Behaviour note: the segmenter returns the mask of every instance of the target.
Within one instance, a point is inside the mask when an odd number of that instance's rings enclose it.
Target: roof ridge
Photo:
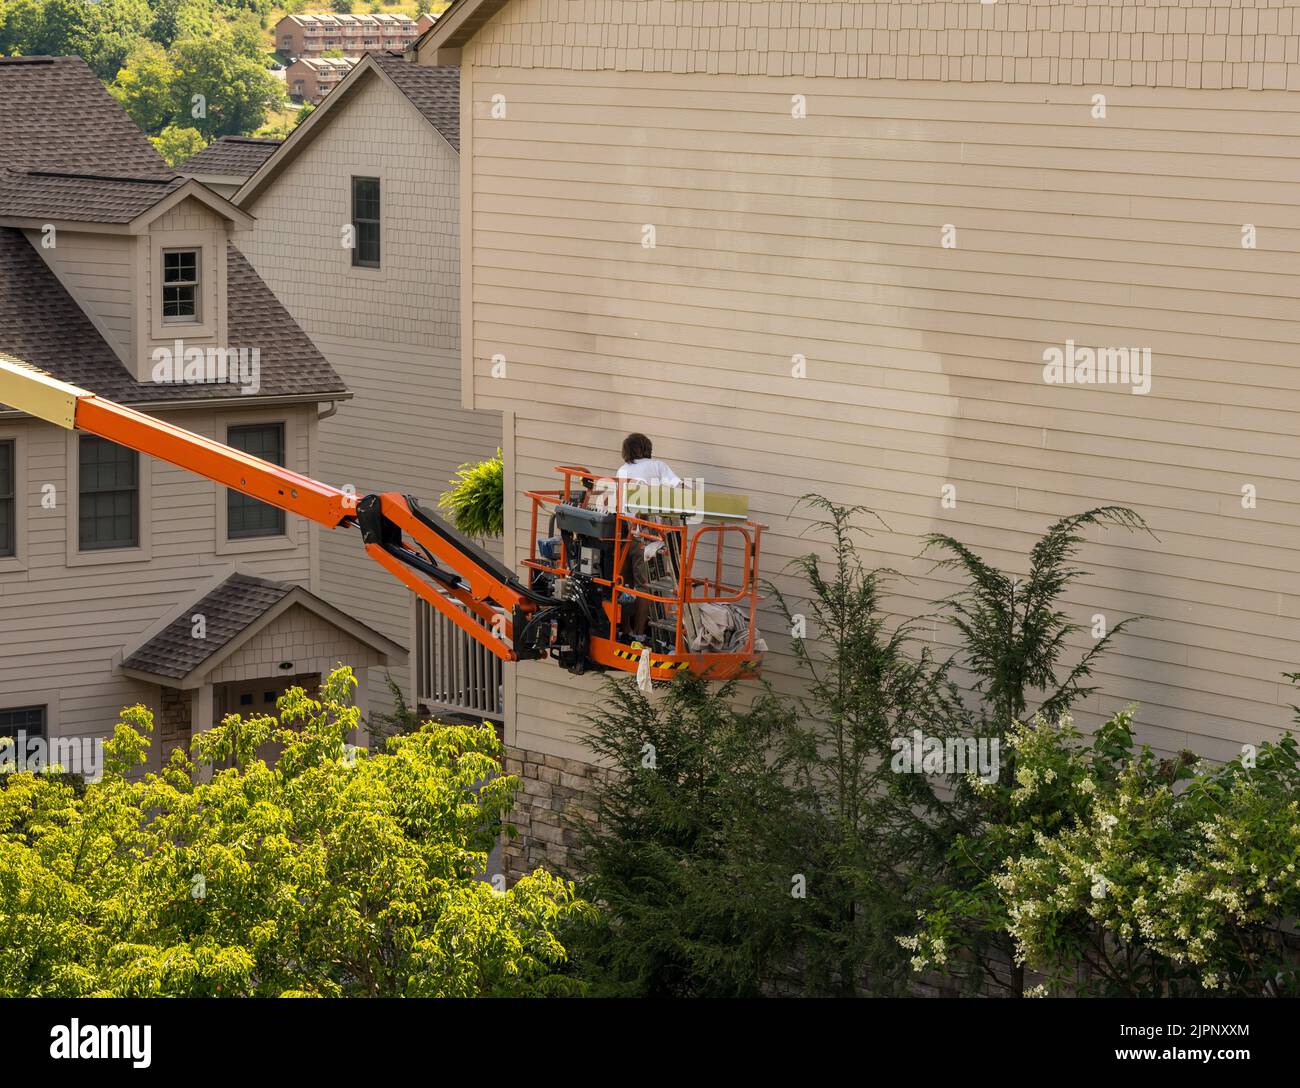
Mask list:
[[[176,174],[151,177],[143,175],[118,175],[96,174],[62,170],[55,170],[37,167],[18,170],[23,176],[61,178],[81,180],[126,182],[141,184],[168,184],[181,179],[181,175]]]

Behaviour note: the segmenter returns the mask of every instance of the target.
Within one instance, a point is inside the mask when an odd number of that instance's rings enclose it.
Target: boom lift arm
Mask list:
[[[64,428],[89,433],[205,477],[221,485],[332,529],[359,529],[366,553],[395,577],[504,662],[549,657],[578,673],[589,667],[635,670],[639,656],[617,640],[621,578],[604,579],[612,604],[603,621],[593,614],[594,594],[554,593],[552,580],[526,585],[510,570],[412,497],[390,492],[360,497],[132,409],[112,402],[25,365],[0,359],[0,402]],[[743,662],[706,661],[710,654],[670,654],[651,661],[652,676],[667,680],[675,669],[688,667],[704,675],[730,675],[758,667],[751,647]],[[605,546],[622,554],[610,539]],[[758,562],[755,538],[752,561]]]

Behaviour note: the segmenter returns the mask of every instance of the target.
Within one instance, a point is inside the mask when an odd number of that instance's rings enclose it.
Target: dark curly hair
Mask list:
[[[640,432],[635,432],[628,435],[623,441],[621,450],[623,461],[629,463],[644,459],[650,459],[653,455],[653,447],[650,438]]]

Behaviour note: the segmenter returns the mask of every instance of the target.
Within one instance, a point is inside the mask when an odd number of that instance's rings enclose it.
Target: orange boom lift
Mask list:
[[[626,512],[625,480],[616,482],[609,510],[593,502],[596,477],[584,467],[560,467],[563,484],[558,490],[527,492],[533,506],[526,582],[412,497],[387,492],[361,497],[242,452],[58,380],[34,368],[0,359],[0,403],[66,428],[92,434],[166,462],[331,529],[359,529],[365,551],[396,578],[503,661],[551,658],[570,671],[605,670],[637,671],[647,657],[651,679],[666,680],[684,670],[706,678],[723,679],[757,672],[761,658],[755,635],[758,567],[762,526],[750,521],[690,524],[680,516],[635,516]],[[689,625],[703,605],[730,606],[732,614],[747,618],[748,632],[729,640],[729,649],[690,649]],[[677,573],[640,590],[624,580],[625,561],[634,539],[672,555]],[[638,597],[648,600],[659,614],[646,647],[626,637],[624,612]],[[692,574],[697,562],[711,569],[705,577]],[[538,536],[545,517],[548,535]]]

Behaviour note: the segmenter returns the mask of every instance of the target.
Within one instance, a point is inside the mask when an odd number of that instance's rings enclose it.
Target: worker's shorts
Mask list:
[[[634,538],[631,542],[629,559],[631,580],[633,587],[637,589],[644,589],[648,587],[650,580],[648,565],[645,555],[645,545],[643,541]]]

